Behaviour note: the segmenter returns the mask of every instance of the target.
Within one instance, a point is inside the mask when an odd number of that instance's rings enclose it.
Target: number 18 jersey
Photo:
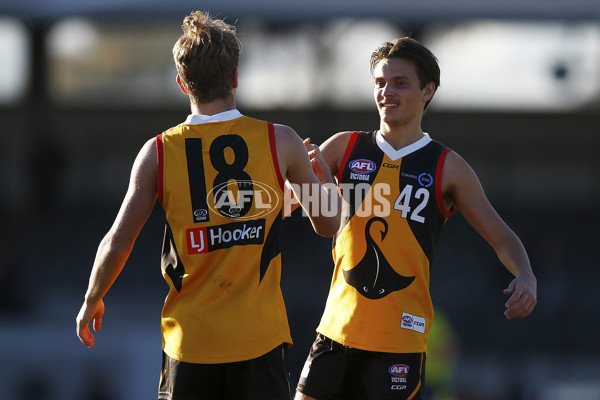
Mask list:
[[[158,198],[166,213],[166,225],[162,256],[162,273],[170,288],[162,311],[161,320],[164,352],[172,358],[189,363],[221,363],[241,361],[259,357],[283,343],[292,343],[283,299],[280,288],[281,260],[278,238],[282,219],[283,181],[277,161],[273,125],[244,116],[234,110],[219,114],[207,120],[204,116],[191,115],[186,122],[168,130],[157,137],[159,164]]]
[[[338,170],[338,184],[343,197],[342,224],[334,240],[333,254],[335,269],[324,313],[317,331],[332,339],[347,346],[370,351],[401,353],[420,353],[426,351],[427,338],[433,317],[433,309],[429,291],[429,277],[434,247],[446,220],[454,211],[444,209],[441,190],[441,179],[445,157],[450,150],[426,135],[416,142],[399,150],[393,149],[378,132],[354,132]]]

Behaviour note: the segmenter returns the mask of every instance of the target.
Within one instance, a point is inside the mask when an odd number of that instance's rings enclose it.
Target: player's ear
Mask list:
[[[179,74],[177,74],[176,80],[182,92],[186,95],[188,95],[188,93],[185,87],[182,82]]]
[[[423,90],[423,101],[425,101],[426,102],[431,100],[435,92],[435,86],[434,82],[429,82],[425,87]]]

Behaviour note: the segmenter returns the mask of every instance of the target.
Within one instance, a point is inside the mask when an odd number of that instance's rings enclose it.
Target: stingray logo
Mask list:
[[[344,278],[348,284],[352,286],[364,297],[374,300],[380,299],[392,292],[404,289],[414,281],[415,277],[404,276],[397,273],[393,267],[385,257],[380,247],[388,232],[388,224],[385,219],[378,217],[374,217],[369,220],[365,227],[365,240],[367,244],[365,254],[358,264],[351,269],[343,271]],[[379,235],[373,235],[371,231],[371,226],[375,223],[381,225],[383,229],[379,231]],[[379,239],[376,241],[373,236]]]
[[[397,364],[390,366],[388,370],[391,375],[399,377],[404,377],[408,375],[409,367],[408,365],[402,364]]]
[[[366,159],[356,159],[358,160],[354,160],[349,163],[349,168],[354,172],[360,174],[368,174],[376,170],[376,165],[373,161]]]

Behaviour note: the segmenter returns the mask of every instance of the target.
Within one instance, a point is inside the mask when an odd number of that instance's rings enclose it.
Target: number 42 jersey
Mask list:
[[[161,315],[163,349],[171,358],[188,363],[223,363],[247,360],[261,356],[283,343],[291,343],[289,327],[280,287],[281,261],[278,239],[282,218],[283,182],[278,163],[272,124],[241,115],[236,109],[210,117],[192,115],[183,123],[162,133],[157,138],[158,166],[158,198],[166,213],[166,225],[162,256],[162,273],[170,288]]]
[[[441,190],[441,179],[445,157],[450,150],[426,135],[414,143],[397,151],[377,132],[353,132],[338,171],[338,185],[343,197],[342,224],[334,240],[333,254],[335,268],[325,310],[317,330],[326,336],[347,346],[370,351],[401,353],[426,352],[427,340],[433,317],[433,309],[429,291],[429,277],[434,247],[446,220],[454,212],[444,208]]]

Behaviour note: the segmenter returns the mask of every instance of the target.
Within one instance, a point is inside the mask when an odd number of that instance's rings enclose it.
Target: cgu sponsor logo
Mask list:
[[[358,159],[350,162],[349,167],[352,171],[358,174],[368,174],[376,170],[376,165],[373,161],[366,159]]]
[[[265,219],[242,222],[236,222],[227,224],[197,228],[191,228],[186,230],[186,239],[188,255],[200,254],[210,252],[215,250],[229,248],[235,246],[255,244],[263,244],[265,236]]]
[[[207,203],[211,211],[217,214],[220,214],[227,218],[244,219],[254,219],[263,217],[274,211],[278,211],[282,200],[276,190],[268,185],[257,181],[249,180],[231,180],[215,186],[207,195]],[[214,199],[214,205],[209,199]],[[241,212],[244,210],[249,210],[246,212]]]
[[[395,364],[391,366],[390,366],[388,370],[391,375],[399,377],[404,377],[408,375],[409,370],[409,366],[404,364]]]

